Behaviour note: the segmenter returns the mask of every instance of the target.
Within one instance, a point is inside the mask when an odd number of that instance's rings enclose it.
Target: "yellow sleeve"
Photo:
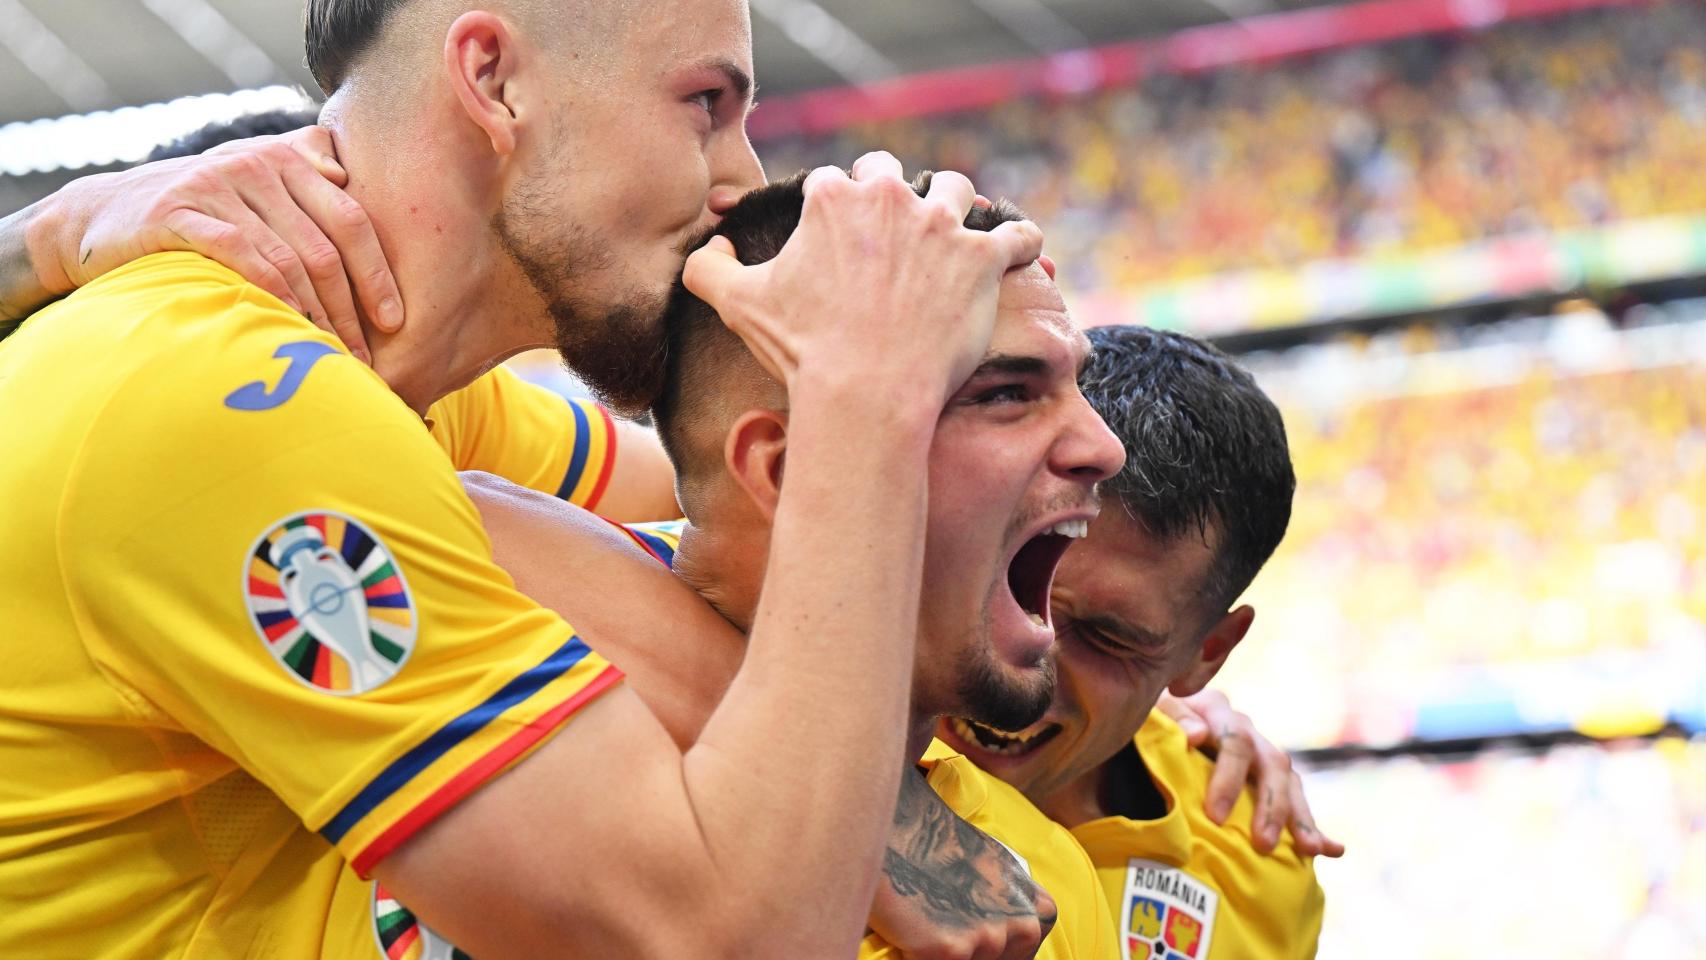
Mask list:
[[[438,401],[427,411],[433,437],[450,457],[457,470],[482,470],[528,488],[553,495],[595,511],[609,484],[617,453],[617,432],[607,410],[585,399],[568,400],[545,388],[525,381],[507,367],[500,366],[481,376],[470,385]]]
[[[88,654],[143,724],[187,731],[237,762],[339,850],[363,874],[404,840],[557,732],[580,708],[619,681],[621,675],[556,617],[525,598],[492,562],[489,542],[446,457],[416,419],[373,373],[282,310],[240,304],[207,335],[147,363],[116,387],[91,424],[61,504],[63,555],[78,558],[65,580]]]

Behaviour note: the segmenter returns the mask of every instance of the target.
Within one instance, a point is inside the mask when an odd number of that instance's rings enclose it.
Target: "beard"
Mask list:
[[[501,247],[545,303],[553,321],[553,341],[566,366],[606,407],[630,417],[645,411],[661,393],[666,371],[667,338],[662,321],[668,288],[648,292],[623,276],[623,270],[600,237],[584,228],[550,227],[551,219],[540,214],[540,206],[521,196],[507,203],[492,224]],[[585,290],[611,287],[618,277],[632,284],[601,302],[585,296]]]
[[[962,655],[958,673],[957,692],[960,706],[952,713],[1003,731],[1020,731],[1041,719],[1052,702],[1056,678],[1055,664],[1052,657],[1046,657],[1036,666],[1014,676],[997,663],[985,644],[971,648]]]

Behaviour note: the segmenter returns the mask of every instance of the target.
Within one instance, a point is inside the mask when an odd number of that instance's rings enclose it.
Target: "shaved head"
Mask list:
[[[479,8],[518,18],[529,25],[562,27],[536,31],[536,41],[546,44],[564,37],[603,38],[632,19],[638,0],[493,0],[477,3],[472,0],[307,0],[304,17],[306,61],[312,74],[326,95],[334,94],[361,61],[378,48],[399,21],[395,14],[407,7],[409,25],[422,28],[419,36],[410,36],[419,52],[436,55],[443,28],[462,12]],[[605,43],[588,43],[585,48],[592,51],[608,49]]]
[[[659,435],[677,470],[679,501],[689,519],[702,523],[698,512],[718,499],[717,484],[724,478],[723,445],[727,432],[739,415],[752,407],[786,410],[787,393],[759,364],[737,334],[724,325],[713,309],[676,281],[662,322],[668,339],[652,411]],[[699,244],[718,234],[732,241],[741,262],[751,266],[776,258],[797,227],[803,210],[805,171],[748,193]],[[964,222],[969,229],[988,231],[1002,223],[1024,219],[1024,213],[1005,199],[989,207],[974,207]],[[927,194],[932,173],[923,171],[912,185],[920,196]]]

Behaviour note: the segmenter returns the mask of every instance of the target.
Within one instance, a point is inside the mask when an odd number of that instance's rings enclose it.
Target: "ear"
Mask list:
[[[730,475],[767,521],[773,521],[780,495],[787,440],[787,427],[785,415],[773,410],[753,409],[741,415],[728,433],[725,444],[725,465]]]
[[[457,18],[450,27],[445,40],[444,57],[448,80],[460,104],[469,117],[489,138],[494,152],[503,157],[513,153],[517,143],[519,119],[513,82],[521,59],[518,46],[505,20],[488,11],[471,11]]]
[[[1254,607],[1243,605],[1224,615],[1210,630],[1204,640],[1197,659],[1168,687],[1169,692],[1180,697],[1190,696],[1204,689],[1221,668],[1232,651],[1245,636],[1252,625],[1255,614]]]

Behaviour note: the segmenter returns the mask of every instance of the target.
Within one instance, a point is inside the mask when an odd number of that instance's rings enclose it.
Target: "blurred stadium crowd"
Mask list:
[[[768,169],[783,172],[882,146],[912,165],[966,170],[984,190],[1013,197],[1049,230],[1049,246],[1072,290],[1097,292],[1243,268],[1292,266],[1317,259],[1421,250],[1522,231],[1553,230],[1663,213],[1706,210],[1706,180],[1698,176],[1699,158],[1706,154],[1706,14],[1698,3],[1682,0],[1662,5],[1578,13],[1554,19],[1503,23],[1471,35],[1415,38],[1272,64],[1225,68],[1197,75],[1152,74],[1136,86],[1075,100],[1012,102],[989,111],[850,128],[832,136],[762,143]]]
[[[1580,729],[1613,734],[1651,730],[1674,718],[1701,723],[1706,655],[1706,399],[1706,306],[1695,300],[1647,315],[1661,322],[1615,330],[1603,314],[1586,310],[1474,328],[1419,328],[1249,358],[1284,410],[1300,485],[1288,539],[1252,592],[1273,642],[1243,651],[1227,669],[1247,678],[1247,697],[1264,699],[1288,743],[1312,746],[1495,734],[1510,729]]]
[[[1517,733],[1582,731],[1606,743],[1358,761],[1315,771],[1309,782],[1324,824],[1352,844],[1347,859],[1317,864],[1331,900],[1321,957],[1706,957],[1706,679],[1706,300],[1676,301],[1610,318],[1584,299],[1479,325],[1438,321],[1289,347],[1244,357],[1284,412],[1300,485],[1289,535],[1250,593],[1258,625],[1222,675],[1226,689],[1276,740],[1295,749],[1473,740]],[[773,175],[885,147],[909,165],[967,170],[985,192],[1012,196],[1045,226],[1069,296],[1094,297],[1190,277],[1344,257],[1388,257],[1522,233],[1549,233],[1666,214],[1706,215],[1706,7],[1687,0],[1496,25],[1472,34],[1427,37],[1196,74],[1152,73],[1137,85],[1068,100],[1021,100],[980,112],[896,121],[759,144]],[[1641,741],[1670,723],[1697,736]]]

